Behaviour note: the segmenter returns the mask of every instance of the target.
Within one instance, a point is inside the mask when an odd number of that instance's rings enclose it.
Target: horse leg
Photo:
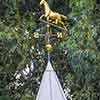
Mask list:
[[[44,14],[38,19],[42,19],[45,15]]]
[[[57,20],[56,18],[55,23],[58,24],[58,19]]]
[[[63,26],[67,31],[66,25],[65,27],[64,22],[60,21],[59,21]]]
[[[49,16],[47,16],[47,21],[49,21]]]

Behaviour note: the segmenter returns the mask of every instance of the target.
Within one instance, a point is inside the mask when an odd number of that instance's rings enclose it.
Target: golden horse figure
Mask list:
[[[41,0],[40,5],[43,5],[44,7],[44,14],[39,18],[42,19],[40,18],[46,17],[47,19],[47,21],[51,22],[51,21],[55,23],[55,24],[62,23],[60,24],[64,25],[63,21],[68,19],[67,18],[67,17],[63,15],[58,13],[51,10],[47,2],[48,1],[42,0]]]

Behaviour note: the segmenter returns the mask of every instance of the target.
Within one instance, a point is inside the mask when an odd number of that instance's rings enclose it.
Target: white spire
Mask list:
[[[49,60],[47,66],[47,67],[44,73],[41,83],[38,94],[36,100],[66,100],[66,98],[64,94],[63,90],[61,86],[57,76],[54,70],[53,69],[51,64]]]
[[[46,71],[53,71],[52,65],[51,64],[49,60],[47,66]]]

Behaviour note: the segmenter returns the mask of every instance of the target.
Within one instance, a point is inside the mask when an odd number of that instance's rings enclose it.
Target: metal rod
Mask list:
[[[40,21],[46,24],[53,26],[62,30],[68,32],[68,30],[59,26],[48,22],[42,19],[39,19]]]
[[[47,36],[47,42],[50,43],[50,33],[51,35],[50,30],[50,26],[51,25],[47,24],[47,33],[48,31]],[[48,61],[50,61],[50,52],[48,50]]]

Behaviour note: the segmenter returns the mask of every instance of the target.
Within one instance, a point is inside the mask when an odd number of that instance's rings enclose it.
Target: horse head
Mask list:
[[[41,0],[40,2],[40,6],[41,5],[45,4],[43,3],[47,1],[44,0]]]

